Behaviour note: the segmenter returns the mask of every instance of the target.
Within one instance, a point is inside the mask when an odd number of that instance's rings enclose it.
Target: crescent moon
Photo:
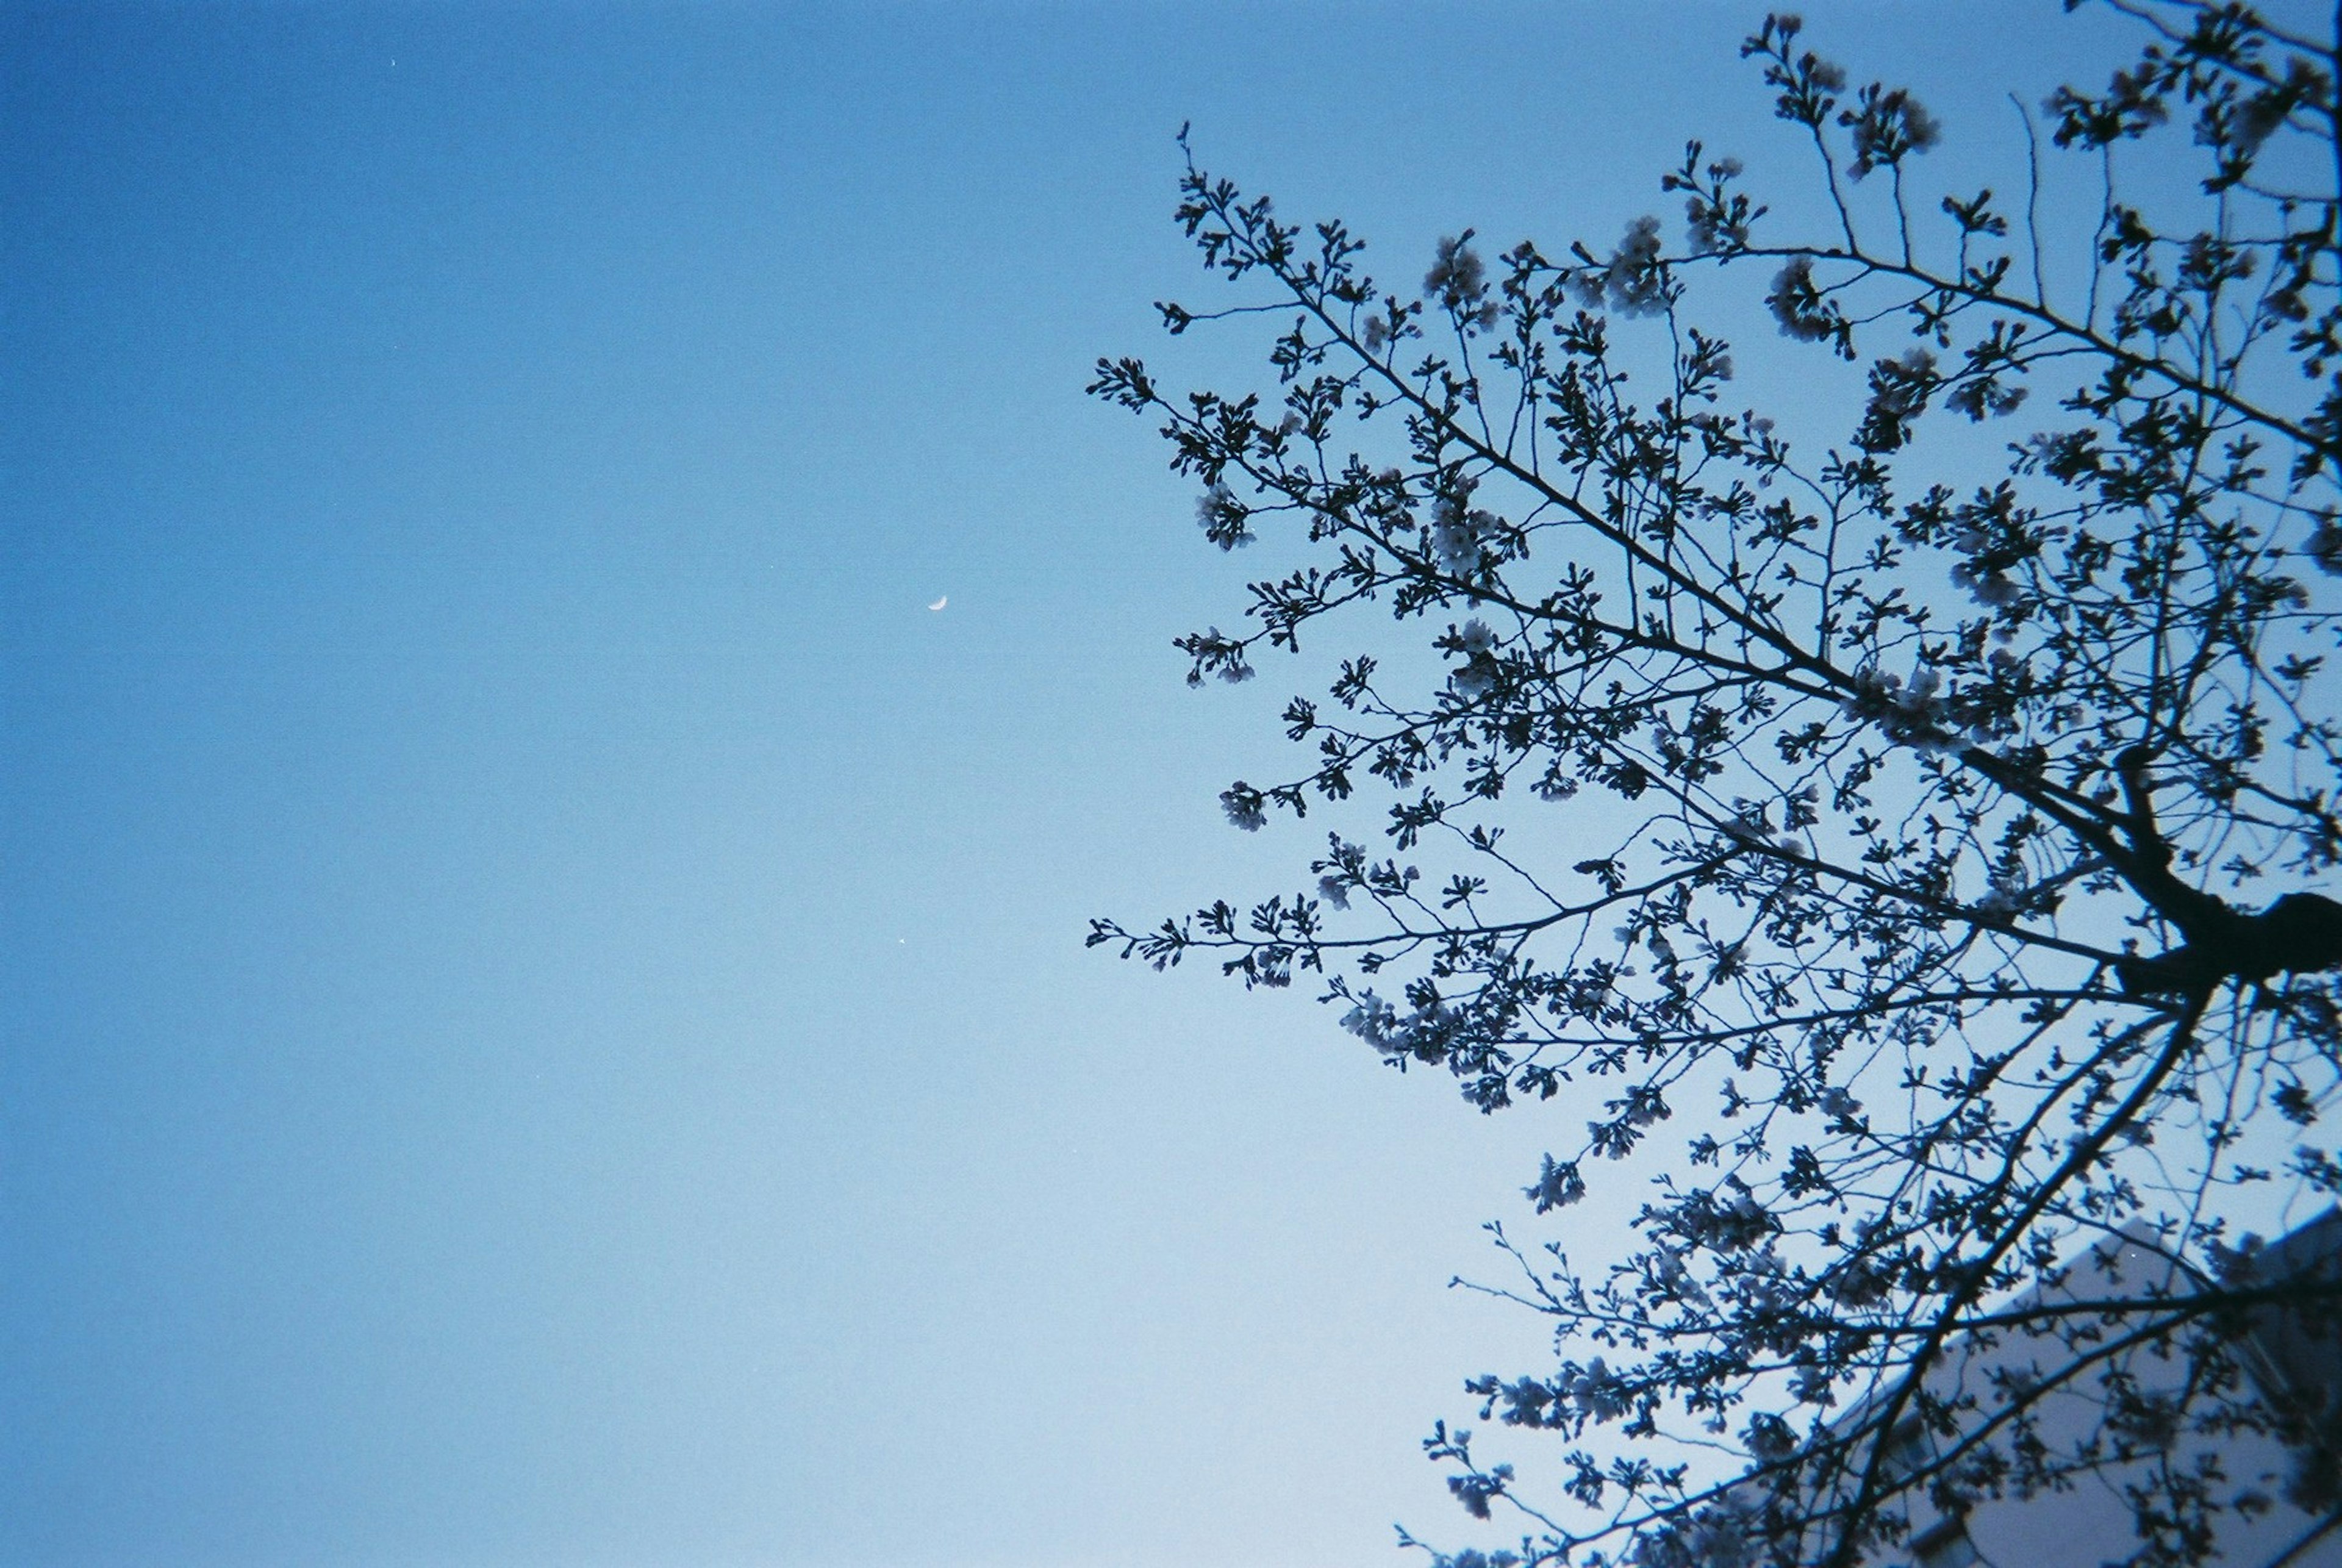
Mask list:
[[[931,611],[939,612],[945,609],[947,604],[947,595],[941,595],[934,602],[926,606]]]

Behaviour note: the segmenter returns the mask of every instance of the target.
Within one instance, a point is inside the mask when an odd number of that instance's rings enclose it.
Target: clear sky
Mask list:
[[[1613,236],[1691,131],[1757,164],[1795,155],[1733,47],[1760,6],[1552,2],[1535,5],[23,5],[0,18],[0,1563],[14,1564],[1344,1564],[1388,1563],[1394,1518],[1438,1533],[1457,1516],[1415,1443],[1466,1375],[1534,1356],[1537,1327],[1445,1286],[1484,1258],[1477,1223],[1515,1214],[1546,1134],[1533,1111],[1485,1122],[1442,1079],[1390,1075],[1301,994],[1249,998],[1203,973],[1161,978],[1081,949],[1088,914],[1139,918],[1294,884],[1301,839],[1230,833],[1214,798],[1231,777],[1270,772],[1285,677],[1193,694],[1172,636],[1238,614],[1241,559],[1209,551],[1150,431],[1080,394],[1096,355],[1145,350],[1182,379],[1246,363],[1235,344],[1160,344],[1150,301],[1210,296],[1169,220],[1183,120],[1204,159],[1306,215],[1345,214],[1406,276],[1444,232]],[[1863,69],[1909,75],[1954,133],[2011,141],[2010,86],[2036,97],[2102,28],[2025,5],[1809,6],[1816,41]]]

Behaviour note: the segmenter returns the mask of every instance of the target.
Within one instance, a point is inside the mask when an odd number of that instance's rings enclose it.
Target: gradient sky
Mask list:
[[[1183,120],[1204,159],[1308,215],[1345,214],[1408,276],[1441,233],[1615,235],[1693,130],[1758,164],[1795,154],[1734,48],[1758,5],[1544,5],[0,6],[0,1561],[11,1564],[1347,1564],[1392,1563],[1390,1522],[1451,1534],[1458,1517],[1415,1444],[1467,1374],[1534,1359],[1537,1325],[1456,1291],[1558,1123],[1475,1115],[1443,1078],[1388,1074],[1302,994],[1249,997],[1203,972],[1161,978],[1080,947],[1087,915],[1142,918],[1292,884],[1312,838],[1230,833],[1214,798],[1231,777],[1273,772],[1286,677],[1193,694],[1172,636],[1238,614],[1241,568],[1207,548],[1148,428],[1080,394],[1096,355],[1143,350],[1183,381],[1252,362],[1240,341],[1159,342],[1151,300],[1212,297],[1169,220]],[[2008,87],[2037,97],[2104,27],[2025,5],[1809,6],[1816,41],[1868,71],[1909,75],[1954,128],[2011,141]]]

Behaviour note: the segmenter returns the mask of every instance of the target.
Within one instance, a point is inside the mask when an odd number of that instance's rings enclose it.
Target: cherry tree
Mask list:
[[[1332,644],[1339,674],[1284,709],[1290,771],[1220,797],[1237,828],[1321,812],[1333,825],[1297,888],[1148,926],[1098,920],[1089,940],[1159,967],[1208,958],[1249,985],[1315,984],[1352,1034],[1399,1068],[1445,1069],[1481,1109],[1547,1115],[1557,1141],[1526,1189],[1536,1216],[1601,1195],[1634,1214],[1633,1243],[1602,1259],[1494,1230],[1511,1273],[1489,1289],[1553,1320],[1555,1363],[1468,1382],[1481,1433],[1443,1422],[1426,1445],[1471,1516],[1506,1522],[1500,1546],[1427,1551],[1442,1563],[1860,1563],[1907,1557],[1916,1523],[2119,1471],[2135,1529],[2108,1556],[2147,1564],[2207,1561],[2225,1520],[2287,1508],[2309,1524],[2342,1507],[2342,1413],[2250,1376],[2255,1325],[2341,1333],[2333,1274],[2272,1270],[2238,1213],[2312,1213],[2342,1193],[2342,1162],[2317,1125],[2342,1077],[2342,906],[2317,891],[2342,857],[2342,742],[2332,669],[2342,564],[2342,160],[2335,39],[2207,0],[2117,0],[2140,41],[2103,87],[2063,87],[2027,111],[2034,156],[1997,190],[1929,185],[1941,126],[1908,88],[1853,82],[1787,15],[1766,17],[1742,53],[1810,155],[1818,229],[1775,218],[1740,164],[1694,143],[1657,183],[1672,210],[1600,246],[1441,241],[1422,280],[1378,281],[1347,226],[1298,224],[1189,161],[1177,215],[1226,299],[1158,307],[1171,334],[1267,326],[1259,389],[1183,392],[1133,358],[1101,361],[1093,392],[1159,423],[1211,544],[1268,559],[1237,628],[1183,637],[1193,682],[1246,680],[1273,654]],[[1761,304],[1774,330],[1741,355],[1794,355],[1813,386],[1842,390],[1835,427],[1736,404],[1734,349],[1706,321]],[[2073,1260],[2109,1240],[2143,1241],[2178,1265],[2162,1286],[2111,1290]],[[2181,1461],[2196,1441],[2245,1433],[2289,1455],[2281,1484]],[[1986,1341],[2015,1372],[1947,1383],[1942,1369]],[[2044,1421],[2045,1401],[2084,1390],[2098,1416],[2077,1434]],[[2079,208],[2042,169],[2063,158],[2096,194]]]

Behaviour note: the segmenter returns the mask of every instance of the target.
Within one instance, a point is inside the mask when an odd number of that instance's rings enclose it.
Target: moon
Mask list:
[[[947,595],[940,595],[937,599],[926,607],[932,612],[939,612],[945,609],[947,604]]]

